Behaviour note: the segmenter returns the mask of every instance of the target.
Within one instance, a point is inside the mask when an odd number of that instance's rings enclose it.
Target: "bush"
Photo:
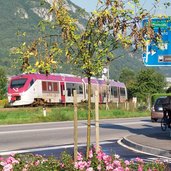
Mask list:
[[[146,163],[141,159],[137,157],[135,160],[127,161],[129,160],[123,160],[117,155],[110,156],[104,153],[101,149],[100,149],[97,154],[94,147],[90,150],[89,155],[87,160],[81,153],[78,153],[77,157],[77,161],[75,163],[74,161],[71,155],[70,155],[65,152],[63,152],[60,158],[61,159],[56,159],[53,157],[46,158],[41,156],[42,155],[24,154],[20,155],[10,156],[7,158],[0,158],[0,171],[96,171],[115,171],[113,170],[122,171],[156,171],[165,171],[169,170],[166,164],[160,161],[150,162],[151,163]]]

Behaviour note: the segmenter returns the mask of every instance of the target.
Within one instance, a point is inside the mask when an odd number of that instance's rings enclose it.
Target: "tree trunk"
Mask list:
[[[86,158],[88,158],[90,148],[90,144],[91,130],[91,77],[88,77],[88,109],[87,124],[87,145],[86,154]]]

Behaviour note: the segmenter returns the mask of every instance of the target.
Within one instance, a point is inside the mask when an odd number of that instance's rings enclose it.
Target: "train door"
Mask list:
[[[64,82],[62,82],[60,83],[61,95],[61,103],[66,103],[65,94],[65,87]]]

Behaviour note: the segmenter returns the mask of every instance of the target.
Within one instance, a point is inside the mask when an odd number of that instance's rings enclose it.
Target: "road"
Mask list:
[[[53,155],[57,157],[61,154],[64,150],[73,155],[73,122],[64,122],[42,123],[32,124],[12,125],[0,126],[0,156],[13,154],[14,153],[29,153],[40,154],[44,156],[48,156]],[[150,155],[139,153],[128,149],[118,144],[118,141],[122,138],[132,134],[145,134],[150,131],[151,133],[155,132],[160,131],[160,123],[151,123],[150,118],[148,117],[144,117],[142,118],[116,119],[100,120],[100,145],[105,153],[110,154],[116,154],[120,155],[122,159],[131,160],[139,157],[148,162],[151,161],[156,161],[157,157]],[[84,152],[85,152],[86,148],[86,127],[87,129],[86,121],[78,121],[78,150]],[[95,144],[95,124],[92,120],[91,125],[91,144]],[[169,159],[169,166],[171,169],[171,163]]]
[[[73,122],[62,122],[44,123],[30,124],[16,125],[0,126],[0,155],[5,153],[9,153],[12,151],[17,151],[27,149],[51,147],[69,145],[73,145]],[[150,118],[132,118],[128,119],[118,119],[100,120],[100,141],[102,142],[104,141],[117,140],[128,135],[141,133],[142,134],[149,131],[149,132],[160,130],[159,123],[151,123]],[[78,121],[78,143],[83,145],[86,141],[86,121]],[[91,144],[95,143],[95,125],[92,120],[91,127],[92,127],[91,132]]]

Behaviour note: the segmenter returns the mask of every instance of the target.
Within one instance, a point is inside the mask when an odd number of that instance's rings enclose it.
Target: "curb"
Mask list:
[[[134,150],[138,151],[142,153],[151,154],[149,155],[154,155],[158,156],[163,157],[171,158],[171,151],[165,150],[160,149],[144,145],[136,143],[132,141],[125,137],[121,139],[120,142],[126,146],[133,149]]]

